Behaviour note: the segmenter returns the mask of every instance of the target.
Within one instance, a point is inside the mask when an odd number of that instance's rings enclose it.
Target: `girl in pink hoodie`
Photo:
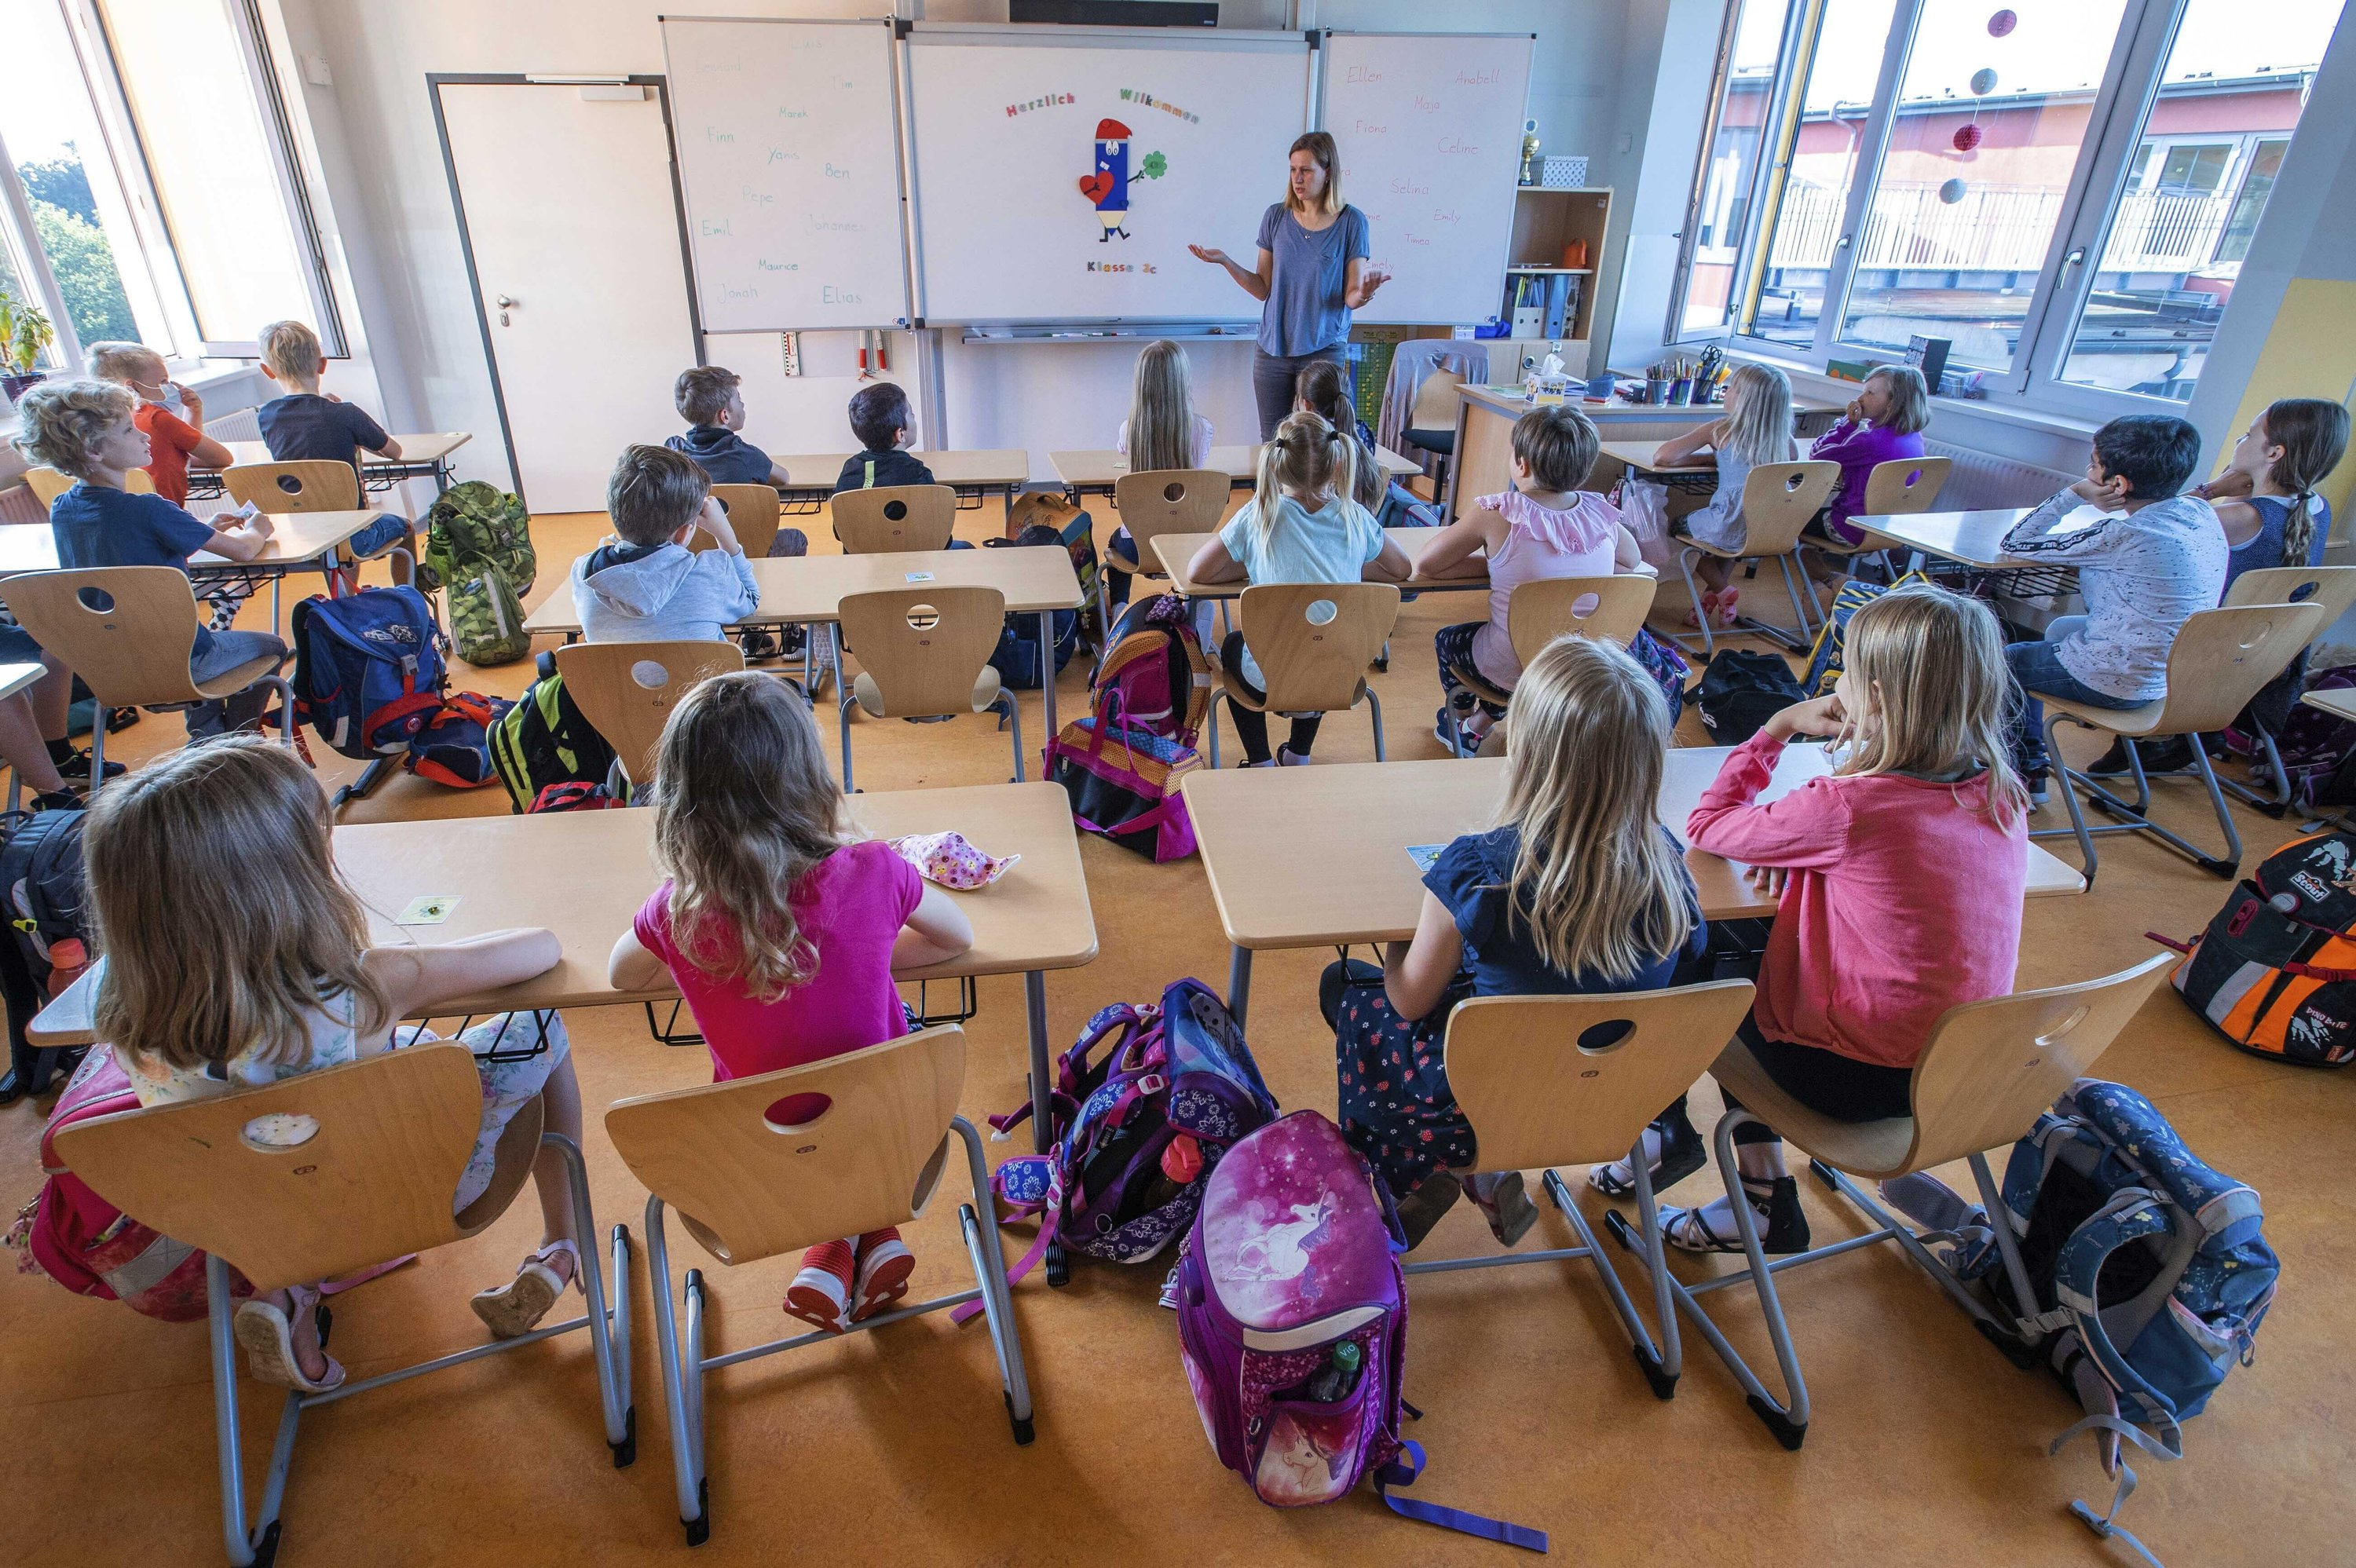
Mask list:
[[[2011,687],[1994,616],[1976,601],[1923,585],[1891,592],[1857,613],[1846,634],[1846,668],[1832,695],[1787,708],[1729,757],[1687,824],[1692,846],[1744,863],[1754,883],[1781,895],[1752,1009],[1738,1037],[1782,1089],[1820,1114],[1852,1123],[1911,1115],[1911,1071],[1938,1018],[1955,1005],[2010,993],[2013,987],[2027,864],[2026,796],[2004,743],[2003,717]],[[1754,1123],[1736,1131],[1742,1183],[1771,1253],[1805,1250],[1808,1228],[1773,1132]],[[1768,805],[1754,804],[1786,742],[1800,735],[1834,734],[1842,752],[1833,772]],[[1657,1190],[1702,1166],[1705,1147],[1679,1100],[1645,1136]],[[1665,1239],[1688,1251],[1740,1251],[1729,1199],[1697,1209],[1661,1209]],[[1595,1168],[1590,1180],[1609,1195],[1633,1189],[1625,1161]]]

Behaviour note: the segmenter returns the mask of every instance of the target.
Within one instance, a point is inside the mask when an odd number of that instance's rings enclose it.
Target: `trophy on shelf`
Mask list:
[[[1519,184],[1526,187],[1534,185],[1536,181],[1535,165],[1540,151],[1540,140],[1537,134],[1537,122],[1533,118],[1525,121],[1525,132],[1521,145],[1522,158],[1519,174]]]

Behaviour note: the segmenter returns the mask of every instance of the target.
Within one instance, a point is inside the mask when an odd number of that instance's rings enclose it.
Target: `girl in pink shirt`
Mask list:
[[[710,1049],[716,1082],[775,1072],[876,1045],[910,1030],[892,972],[942,962],[967,950],[973,935],[964,913],[885,843],[856,840],[808,710],[798,692],[773,676],[749,671],[712,677],[688,693],[668,720],[657,753],[656,857],[667,878],[615,946],[608,967],[613,985],[626,992],[659,988],[667,972],[691,1008]],[[787,1313],[838,1333],[904,1295],[914,1258],[893,1228],[812,1247],[784,1300]]]
[[[1979,602],[1922,585],[1890,592],[1857,613],[1846,635],[1846,668],[1831,696],[1787,708],[1730,756],[1687,823],[1692,846],[1746,864],[1754,884],[1781,894],[1753,1007],[1738,1037],[1781,1088],[1818,1113],[1847,1123],[1911,1115],[1911,1071],[1938,1018],[1956,1006],[2012,991],[2027,864],[2026,796],[2002,739],[2008,681],[1995,619]],[[1804,1251],[1809,1231],[1772,1130],[1751,1122],[1734,1133],[1743,1186],[1770,1252]],[[1794,736],[1829,733],[1842,749],[1835,771],[1768,805],[1753,804]],[[1695,1210],[1661,1209],[1665,1239],[1691,1252],[1740,1251],[1729,1199]],[[1658,1181],[1663,1187],[1701,1167],[1703,1145],[1679,1100],[1646,1136],[1646,1150],[1661,1147]],[[1623,1164],[1596,1168],[1593,1183],[1609,1193],[1633,1183]]]

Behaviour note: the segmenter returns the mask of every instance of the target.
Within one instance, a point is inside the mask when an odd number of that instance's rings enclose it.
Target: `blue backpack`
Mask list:
[[[444,640],[423,595],[412,587],[369,588],[342,598],[308,597],[294,606],[292,622],[296,657],[296,720],[311,725],[327,745],[342,755],[362,759],[402,754],[442,707],[445,681]]]
[[[1016,689],[1038,689],[1042,684],[1042,662],[1037,613],[1008,613],[1000,639],[988,661],[999,673],[1005,687]],[[1059,673],[1074,656],[1079,637],[1079,613],[1075,611],[1053,612],[1054,668]],[[985,548],[1066,547],[1066,541],[1056,528],[1044,523],[1025,527],[1015,539],[985,540]]]

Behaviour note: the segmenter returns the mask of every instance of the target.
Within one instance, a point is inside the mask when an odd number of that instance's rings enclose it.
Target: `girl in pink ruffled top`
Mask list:
[[[1419,575],[1429,578],[1488,574],[1491,585],[1487,620],[1443,627],[1434,641],[1446,706],[1437,716],[1435,733],[1444,745],[1451,743],[1451,710],[1462,754],[1470,755],[1505,709],[1478,697],[1466,684],[1466,671],[1498,691],[1511,692],[1522,671],[1508,634],[1508,611],[1513,591],[1520,582],[1540,579],[1653,572],[1613,505],[1600,494],[1580,490],[1601,452],[1597,429],[1583,412],[1566,404],[1535,408],[1518,419],[1512,433],[1512,491],[1476,498],[1474,509],[1441,531],[1419,561]]]

